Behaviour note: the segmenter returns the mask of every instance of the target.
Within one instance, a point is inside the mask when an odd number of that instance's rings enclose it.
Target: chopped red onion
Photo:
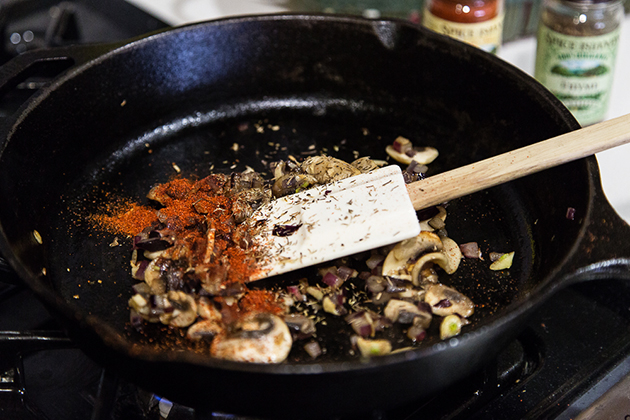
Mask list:
[[[291,332],[295,339],[303,339],[312,336],[316,331],[315,322],[310,318],[300,314],[290,314],[285,316],[284,315],[284,320]]]
[[[344,282],[340,277],[331,272],[327,272],[322,279],[323,282],[329,286],[333,288],[337,288],[341,286]]]
[[[408,329],[407,334],[408,338],[409,338],[415,342],[416,341],[421,341],[425,339],[427,334],[425,329],[418,325],[413,325]]]
[[[480,258],[481,254],[479,247],[477,242],[467,242],[469,243],[460,244],[459,247],[464,257],[469,258]]]
[[[299,301],[306,301],[306,299],[307,299],[305,295],[301,293],[299,286],[295,285],[291,285],[293,286],[287,286],[287,291],[291,294]]]
[[[345,266],[339,266],[337,270],[337,276],[343,280],[344,281],[357,276],[358,274],[359,273],[355,270],[349,267]]]
[[[403,137],[397,137],[391,146],[398,152],[404,154],[406,154],[408,151],[413,150],[413,146],[411,142],[407,139]]]
[[[566,214],[566,218],[569,220],[574,220],[576,211],[576,209],[572,207],[568,207],[567,210]]]
[[[373,321],[369,314],[365,311],[360,311],[348,315],[345,319],[355,332],[359,335],[363,337],[367,337],[372,335],[374,331]]]

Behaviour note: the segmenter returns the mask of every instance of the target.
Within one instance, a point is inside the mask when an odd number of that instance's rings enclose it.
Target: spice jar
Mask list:
[[[573,114],[581,125],[585,126],[603,120],[607,109],[613,77],[621,24],[624,14],[622,0],[544,0],[537,38],[535,78],[556,95]]]
[[[422,23],[426,27],[437,32],[468,43],[492,53],[496,53],[502,41],[503,23],[504,16],[503,9],[503,0],[426,0]]]

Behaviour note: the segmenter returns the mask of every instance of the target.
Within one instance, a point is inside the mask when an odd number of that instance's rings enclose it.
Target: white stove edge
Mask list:
[[[232,16],[250,14],[273,13],[288,11],[284,7],[274,4],[274,0],[125,0],[173,26]],[[630,177],[630,143],[596,155],[600,167],[602,182],[605,194],[613,207],[626,221],[630,221],[630,190],[625,183]],[[630,77],[630,39],[630,17],[626,17],[622,30],[609,110],[607,118],[613,118],[630,113]],[[533,37],[506,43],[499,52],[500,57],[532,76],[534,68],[536,41]]]

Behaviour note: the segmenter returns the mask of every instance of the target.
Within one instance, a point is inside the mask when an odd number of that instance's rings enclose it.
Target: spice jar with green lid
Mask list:
[[[537,47],[535,71],[535,78],[544,85],[561,100],[583,126],[603,120],[606,114],[612,83],[619,40],[620,28],[624,15],[622,0],[543,0],[543,3],[537,38]]]

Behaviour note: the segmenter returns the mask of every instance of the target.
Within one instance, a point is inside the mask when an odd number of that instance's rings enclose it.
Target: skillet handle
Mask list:
[[[584,281],[600,279],[613,279],[630,280],[630,226],[616,212],[606,198],[601,188],[592,188],[596,190],[587,226],[581,233],[578,243],[568,259],[562,266],[559,278],[563,279],[562,284],[570,284]]]
[[[4,98],[14,89],[30,92],[30,95],[18,96],[23,102],[15,105],[24,107],[32,94],[49,84],[65,72],[75,67],[83,64],[122,45],[122,43],[114,44],[80,45],[36,50],[30,51],[15,57],[0,67],[0,99]],[[6,260],[0,254],[0,282],[15,284],[19,283],[19,280]],[[4,140],[0,139],[0,147]]]
[[[40,49],[27,52],[15,57],[0,67],[0,97],[5,96],[10,90],[15,88],[28,89],[34,92],[48,84],[57,77],[72,68],[84,64],[97,57],[108,52],[123,44],[121,43],[107,44],[78,45],[45,49]]]

